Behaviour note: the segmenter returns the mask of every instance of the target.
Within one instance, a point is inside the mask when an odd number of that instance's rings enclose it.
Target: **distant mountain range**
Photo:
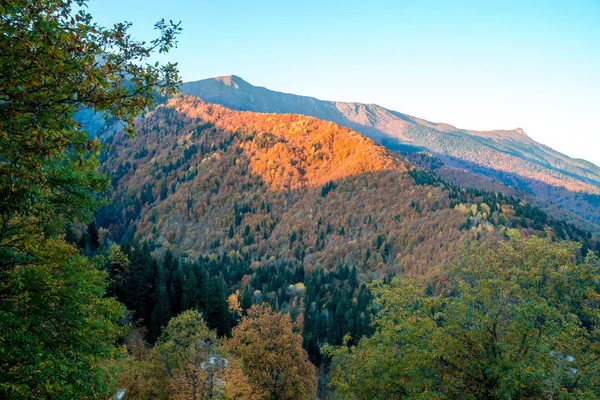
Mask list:
[[[443,165],[462,172],[463,170],[500,181],[507,185],[523,190],[562,208],[573,212],[600,226],[600,168],[592,163],[578,159],[573,159],[531,139],[522,129],[486,131],[478,131],[462,129],[443,123],[435,123],[388,109],[374,104],[351,103],[319,100],[315,98],[278,92],[252,85],[236,75],[232,75],[185,83],[181,88],[184,93],[233,109],[266,113],[300,114],[334,122],[359,132],[391,149],[406,153],[429,152],[438,160],[430,165],[433,170]]]

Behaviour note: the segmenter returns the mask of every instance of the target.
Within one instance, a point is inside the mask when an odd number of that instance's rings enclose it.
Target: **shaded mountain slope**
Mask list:
[[[114,176],[113,203],[98,214],[98,220],[116,240],[152,241],[160,251],[168,250],[190,256],[228,254],[247,261],[255,267],[284,262],[302,266],[306,272],[321,267],[326,270],[355,265],[359,270],[376,278],[401,272],[423,273],[450,260],[464,241],[475,236],[494,240],[500,237],[504,227],[516,227],[527,233],[543,232],[558,237],[585,241],[587,233],[554,219],[523,201],[492,193],[462,190],[443,183],[434,175],[418,169],[397,154],[348,129],[329,122],[298,115],[266,114],[234,111],[181,94],[154,110],[138,122],[139,135],[134,141],[118,136],[112,138],[113,151],[105,164]],[[590,236],[588,248],[597,244]]]
[[[297,113],[333,122],[360,132],[394,150],[419,150],[426,149],[437,155],[443,163],[451,167],[466,170],[500,180],[509,185],[516,186],[552,203],[574,212],[596,224],[600,224],[600,168],[586,161],[570,158],[529,138],[521,129],[489,131],[476,131],[460,129],[448,124],[435,123],[390,110],[374,104],[349,103],[319,100],[314,98],[272,91],[265,88],[253,86],[237,76],[227,76],[185,83],[182,88],[182,92],[234,109],[270,113]]]

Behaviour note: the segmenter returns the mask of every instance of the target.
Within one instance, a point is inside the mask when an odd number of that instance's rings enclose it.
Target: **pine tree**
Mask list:
[[[181,304],[182,311],[193,309],[198,307],[198,293],[199,289],[198,282],[194,273],[191,269],[188,273],[187,278],[184,284],[183,288],[183,292]]]
[[[211,329],[215,329],[219,336],[225,336],[230,334],[231,330],[231,322],[229,316],[227,297],[227,289],[224,280],[220,277],[217,277],[208,279],[208,299],[205,313],[207,324]]]
[[[87,227],[87,231],[89,243],[89,247],[91,251],[94,251],[98,249],[99,245],[99,234],[96,225],[95,221],[91,221],[88,225]]]
[[[167,290],[167,279],[166,272],[162,266],[160,266],[158,272],[157,282],[156,301],[152,313],[152,317],[150,333],[150,340],[153,341],[160,335],[162,328],[166,326],[171,317],[171,307]]]
[[[240,303],[241,307],[244,312],[249,309],[252,305],[252,293],[251,295],[248,284],[244,289]]]

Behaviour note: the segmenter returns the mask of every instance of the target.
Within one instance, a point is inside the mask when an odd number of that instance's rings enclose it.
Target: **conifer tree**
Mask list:
[[[227,289],[225,283],[221,277],[216,277],[214,278],[209,278],[208,295],[208,300],[206,306],[205,313],[208,326],[212,329],[216,330],[219,336],[225,336],[230,334],[231,330],[231,320],[229,316],[227,297]]]
[[[195,309],[198,307],[198,291],[201,289],[198,285],[195,273],[191,269],[188,272],[187,278],[184,284],[181,305],[182,303],[182,310]]]
[[[158,274],[156,282],[156,301],[152,312],[152,316],[150,336],[151,340],[157,338],[164,327],[166,326],[172,315],[171,310],[171,306],[167,289],[167,274],[163,266],[160,266],[158,270]]]

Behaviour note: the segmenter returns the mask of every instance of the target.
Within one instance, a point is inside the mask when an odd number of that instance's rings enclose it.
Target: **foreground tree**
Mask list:
[[[174,24],[158,23],[160,37],[148,44],[133,41],[128,32],[129,24],[118,24],[109,29],[99,28],[85,10],[86,0],[0,0],[0,175],[0,333],[0,398],[75,398],[98,397],[109,389],[99,360],[113,352],[120,309],[113,301],[104,299],[105,279],[90,261],[77,255],[73,247],[58,239],[68,223],[88,220],[97,206],[103,202],[101,194],[108,186],[108,178],[97,171],[99,165],[97,157],[102,148],[97,139],[91,139],[73,118],[78,111],[87,110],[121,121],[127,132],[133,134],[133,119],[151,105],[156,87],[171,91],[179,84],[175,65],[148,65],[146,61],[154,51],[165,52],[172,47],[179,28]]]
[[[28,234],[62,231],[66,222],[87,218],[99,203],[98,193],[107,187],[107,178],[97,172],[98,162],[96,156],[103,146],[96,140],[91,140],[74,119],[76,112],[88,109],[122,121],[127,133],[133,134],[133,120],[153,103],[155,88],[173,91],[179,81],[175,65],[151,65],[144,63],[154,51],[165,52],[172,47],[179,27],[161,21],[156,25],[162,35],[148,45],[132,40],[128,32],[129,24],[117,24],[111,29],[104,29],[93,23],[91,15],[83,11],[87,0],[1,0],[0,5],[0,51],[2,55],[0,66],[0,195],[2,201],[0,225],[0,247],[7,256],[11,250],[26,248]],[[74,3],[81,7],[80,12],[73,9]]]
[[[395,279],[391,285],[378,287],[374,290],[380,309],[376,322],[377,332],[370,338],[361,340],[358,346],[333,350],[332,386],[341,398],[354,399],[394,398],[529,399],[586,399],[600,396],[599,366],[600,348],[598,325],[600,321],[600,271],[598,261],[590,257],[582,264],[575,264],[576,245],[566,243],[557,244],[538,238],[524,239],[514,236],[511,241],[493,250],[482,244],[474,244],[459,264],[450,271],[447,282],[436,287],[423,279]]]
[[[243,371],[249,376],[250,382],[266,392],[266,399],[314,399],[316,395],[317,384],[315,367],[308,361],[308,357],[302,346],[302,338],[300,333],[294,331],[289,314],[282,315],[273,311],[266,305],[257,305],[250,308],[238,326],[233,329],[232,338],[226,341],[225,348],[233,355],[240,360],[243,366]]]
[[[139,339],[128,343],[129,355],[120,361],[118,378],[120,386],[126,389],[127,398],[140,400],[145,399],[166,398],[188,400],[209,400],[213,399],[232,400],[250,400],[262,398],[260,390],[250,383],[239,362],[224,352],[215,331],[208,328],[201,314],[194,310],[188,310],[171,319],[154,348],[150,351],[144,346],[140,346]]]
[[[114,344],[122,329],[116,323],[123,315],[123,308],[116,300],[103,297],[107,285],[106,274],[98,270],[102,260],[95,265],[88,259],[79,255],[74,248],[60,240],[46,240],[28,254],[28,263],[11,269],[8,274],[8,285],[4,285],[6,298],[2,303],[0,314],[0,397],[5,399],[40,398],[70,399],[75,398],[96,398],[110,389],[110,379],[101,362],[112,355],[115,350]]]

